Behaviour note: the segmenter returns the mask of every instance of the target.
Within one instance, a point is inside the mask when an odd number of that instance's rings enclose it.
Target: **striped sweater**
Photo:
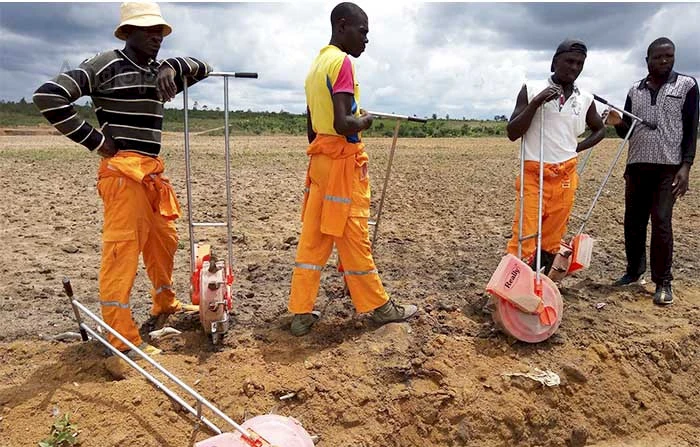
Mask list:
[[[156,81],[159,65],[166,64],[174,69],[178,94],[183,88],[183,76],[188,78],[188,86],[206,77],[211,70],[210,66],[196,59],[189,57],[171,58],[144,68],[131,60],[120,49],[101,53],[83,63],[76,69],[62,73],[38,88],[33,96],[33,101],[47,120],[63,134],[75,142],[83,145],[92,151],[101,147],[104,142],[104,133],[112,138],[117,149],[131,151],[150,156],[157,156],[160,150],[163,115],[163,103],[157,99]],[[79,118],[72,104],[79,98],[87,95],[92,98],[100,129],[95,128],[87,122]]]

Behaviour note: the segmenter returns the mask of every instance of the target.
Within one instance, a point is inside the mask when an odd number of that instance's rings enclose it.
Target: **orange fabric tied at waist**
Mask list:
[[[331,159],[328,182],[323,193],[320,230],[324,234],[339,237],[343,235],[346,223],[350,213],[352,201],[353,183],[355,168],[365,166],[368,162],[368,157],[364,150],[364,143],[349,143],[344,136],[318,134],[307,150],[307,154],[311,157],[309,164],[310,168],[314,155],[324,155]],[[312,181],[308,169],[305,183],[306,191],[302,213],[302,221],[308,198],[308,192]]]
[[[151,157],[128,151],[126,152],[119,152],[113,157],[103,159],[98,170],[98,179],[110,177],[124,177],[143,184],[149,192],[155,193],[151,205],[154,211],[158,211],[166,220],[174,220],[182,216],[182,211],[172,186],[167,178],[163,174],[165,165],[160,157]]]
[[[569,177],[576,169],[578,158],[575,157],[561,163],[544,163],[544,177]],[[524,169],[525,171],[539,174],[539,161],[527,160],[526,159]]]

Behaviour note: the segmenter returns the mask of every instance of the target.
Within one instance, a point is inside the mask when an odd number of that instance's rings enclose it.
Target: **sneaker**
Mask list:
[[[308,334],[311,330],[312,326],[320,319],[320,312],[315,311],[310,313],[295,314],[291,322],[290,329],[291,333],[295,336],[302,336]]]
[[[673,304],[673,295],[671,283],[668,281],[664,281],[664,282],[656,285],[656,291],[654,295],[653,302],[658,305],[662,305],[663,306]]]
[[[406,320],[416,314],[418,309],[417,306],[409,304],[407,305],[398,305],[393,302],[393,300],[389,300],[389,301],[372,312],[372,317],[375,322],[383,324],[391,322],[402,321]]]
[[[633,276],[627,273],[624,274],[624,275],[613,283],[613,286],[624,286],[636,283],[640,280],[640,276]]]

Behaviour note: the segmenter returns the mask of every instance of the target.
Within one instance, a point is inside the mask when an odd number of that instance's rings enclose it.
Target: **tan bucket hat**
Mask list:
[[[120,13],[121,11],[121,20],[119,25],[114,32],[115,37],[121,40],[126,40],[127,36],[122,27],[129,25],[139,27],[147,27],[161,25],[163,26],[163,38],[172,32],[172,28],[162,17],[159,5],[153,2],[126,2],[121,4]]]

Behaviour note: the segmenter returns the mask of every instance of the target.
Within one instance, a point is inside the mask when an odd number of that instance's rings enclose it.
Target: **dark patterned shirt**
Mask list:
[[[120,49],[101,53],[83,63],[76,69],[63,73],[39,87],[33,96],[33,101],[47,120],[57,128],[61,133],[92,151],[101,147],[104,142],[104,134],[108,134],[114,141],[117,149],[131,151],[150,156],[157,156],[160,150],[163,119],[163,103],[157,99],[156,78],[160,64],[167,64],[175,70],[175,81],[179,93],[183,88],[183,77],[187,77],[189,85],[205,78],[211,70],[208,65],[193,58],[185,57],[172,58],[144,67],[131,60]],[[91,97],[100,128],[96,129],[89,123],[79,118],[72,104],[79,98],[87,95]]]
[[[637,81],[629,91],[624,109],[639,117],[658,126],[654,131],[641,124],[637,124],[629,140],[628,164],[647,163],[669,165],[692,164],[696,153],[698,122],[698,85],[695,79],[672,71],[667,81],[656,91],[649,87],[647,78]],[[618,135],[624,138],[631,124],[631,119],[625,116],[624,122],[616,127]]]

